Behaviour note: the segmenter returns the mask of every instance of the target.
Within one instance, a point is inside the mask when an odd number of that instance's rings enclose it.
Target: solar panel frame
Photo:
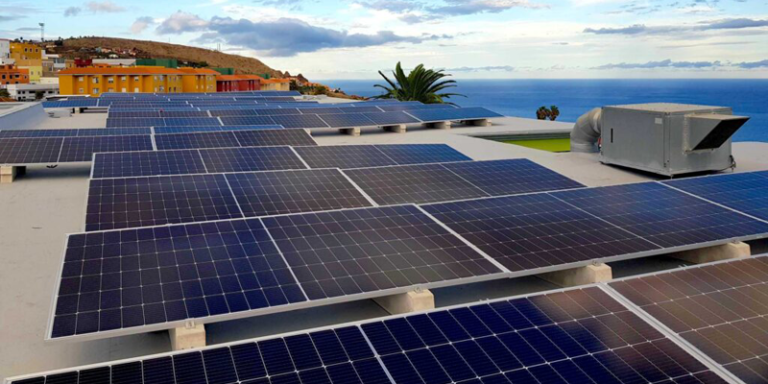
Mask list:
[[[584,185],[551,170],[527,159],[510,159],[504,160],[469,162],[445,163],[444,167],[481,190],[492,196],[497,196],[569,189],[584,188]]]
[[[151,135],[129,135],[127,136],[98,136],[70,137],[64,138],[58,162],[92,162],[94,153],[101,152],[126,152],[133,151],[152,150],[153,148]]]
[[[210,132],[188,133],[154,135],[157,150],[176,149],[190,149],[213,148],[240,147],[240,144],[233,132],[228,131],[226,132]]]
[[[152,128],[156,134],[190,133],[195,132],[208,132],[227,131],[246,130],[269,129],[283,129],[283,127],[279,125],[243,125],[241,126],[169,126]]]
[[[222,125],[218,118],[214,117],[165,117],[163,126],[171,125],[172,126],[209,126]]]
[[[294,148],[302,159],[313,169],[320,168],[342,168],[340,169],[386,166],[398,164],[393,160],[374,147],[373,148],[369,145],[325,145],[321,146],[306,147],[298,146]]]
[[[239,131],[233,132],[241,146],[245,147],[262,146],[316,146],[317,144],[307,131],[300,129],[288,129],[272,130],[267,129],[263,130]]]
[[[446,144],[379,144],[374,146],[380,151],[400,165],[453,162],[472,161],[472,159]]]
[[[768,191],[768,172],[764,171],[707,176],[677,180],[664,181],[663,184],[720,205],[764,221],[768,220],[768,198],[766,198]]]
[[[64,138],[4,138],[0,140],[0,164],[22,164],[45,163],[55,164],[58,161]]]
[[[198,149],[186,150],[138,151],[134,152],[100,153],[95,153],[91,173],[91,179],[152,176],[186,174],[206,173],[206,168]]]
[[[328,126],[332,128],[342,128],[365,127],[377,126],[378,125],[361,113],[339,113],[337,114],[327,114],[319,115],[320,119]]]
[[[270,116],[274,123],[275,124],[281,125],[286,129],[311,128],[331,128],[317,115],[313,115],[309,114],[305,115],[300,114],[298,115],[276,115]]]
[[[405,124],[417,124],[421,122],[417,119],[400,111],[391,111],[389,112],[381,112],[363,113],[366,117],[375,123],[380,126],[394,125]]]
[[[252,147],[217,149],[202,149],[199,151],[206,169],[210,173],[222,173],[268,171],[283,170],[307,169],[307,167],[294,151],[288,146],[277,146],[273,147]]]
[[[406,110],[406,113],[426,123],[432,122],[466,120],[486,119],[503,117],[503,115],[497,113],[481,107],[470,107],[466,108],[455,108],[425,109],[416,109]]]
[[[222,125],[226,126],[229,125],[283,125],[278,123],[269,116],[222,116],[220,118]]]

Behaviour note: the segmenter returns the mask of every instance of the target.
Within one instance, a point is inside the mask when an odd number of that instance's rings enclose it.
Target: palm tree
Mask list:
[[[377,84],[374,86],[384,89],[386,93],[373,97],[377,99],[396,99],[400,101],[418,101],[425,104],[432,104],[441,103],[454,104],[443,100],[454,96],[466,96],[455,93],[438,93],[448,88],[456,87],[456,80],[443,80],[443,78],[451,76],[440,70],[425,69],[423,63],[416,66],[407,76],[401,66],[400,61],[393,72],[394,82],[380,71],[377,72],[382,76],[389,86]]]

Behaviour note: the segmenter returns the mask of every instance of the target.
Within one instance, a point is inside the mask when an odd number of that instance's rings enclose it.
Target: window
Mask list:
[[[79,93],[82,94],[84,93],[84,89],[83,88],[79,88]]]
[[[94,77],[92,80],[92,81],[94,84],[98,84],[99,83],[99,79],[98,77]]]
[[[121,92],[124,93],[128,92],[127,91],[127,89],[126,88],[122,88]]]
[[[82,82],[84,81],[84,77],[80,76],[79,78],[78,76],[78,82]]]
[[[134,89],[134,93],[139,93],[139,88],[137,87],[135,88]]]
[[[108,83],[114,83],[114,78],[112,77],[108,77]]]
[[[164,76],[162,75],[160,75],[159,78],[160,81],[163,81],[164,80]]]
[[[160,92],[164,92],[165,89],[164,86],[160,86]]]
[[[139,76],[134,76],[134,81],[140,81],[140,80]]]
[[[100,90],[98,89],[100,88],[93,88],[93,92],[91,93],[96,94],[98,94]]]
[[[127,76],[121,76],[121,81],[125,81],[127,80]]]
[[[114,92],[114,88],[108,88],[108,92]]]

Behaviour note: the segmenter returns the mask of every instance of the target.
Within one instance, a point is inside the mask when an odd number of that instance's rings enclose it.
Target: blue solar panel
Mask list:
[[[164,118],[165,123],[162,125],[171,126],[205,126],[220,125],[218,118],[212,117],[179,117],[175,118]]]
[[[164,355],[10,379],[10,384],[68,384],[81,383],[111,384],[175,382],[181,384],[197,383],[310,384],[390,384],[460,383],[465,384],[528,383],[619,384],[632,383],[719,384],[727,382],[640,317],[598,287],[499,300],[478,304],[344,325],[312,332],[281,335],[196,351],[181,351]]]
[[[236,126],[170,126],[153,128],[156,134],[186,133],[191,132],[206,132],[223,131],[246,130],[273,129],[282,129],[282,126],[278,125],[238,125]]]
[[[69,137],[65,138],[62,146],[59,162],[92,162],[93,154],[97,152],[120,152],[150,150],[153,149],[150,135],[131,135],[129,136],[102,136],[80,137]]]
[[[223,125],[227,126],[246,125],[271,125],[278,124],[269,116],[224,116],[220,118]]]
[[[69,108],[84,107],[88,107],[97,106],[99,99],[82,98],[84,99],[78,99],[58,101],[53,101],[43,102],[43,108]]]
[[[768,220],[768,172],[752,172],[685,179],[663,182],[666,184],[703,198],[764,220]]]
[[[381,109],[375,106],[354,106],[354,102],[351,106],[347,107],[341,107],[338,109],[345,113],[379,113],[383,111]]]
[[[364,113],[365,116],[376,124],[382,126],[390,125],[407,124],[419,123],[420,121],[416,119],[411,116],[406,114],[401,111],[397,111],[393,112],[384,112]]]
[[[441,162],[472,161],[472,159],[466,156],[447,145],[443,144],[393,144],[389,145],[376,145],[375,148],[394,160],[398,164],[436,163]]]
[[[553,193],[553,196],[618,227],[642,237],[665,248],[717,241],[768,233],[768,224],[756,221],[748,217],[728,210],[657,183],[643,183],[627,185],[577,190]]]
[[[194,110],[190,111],[177,111],[172,110],[170,111],[160,111],[160,115],[167,118],[184,117],[190,118],[195,117],[210,117],[207,111],[198,111]],[[166,125],[171,125],[170,123]]]
[[[232,132],[204,132],[200,133],[159,134],[154,135],[156,144],[158,150],[177,149],[215,148],[239,147],[240,145]]]
[[[585,186],[526,159],[514,159],[512,160],[504,160],[445,164],[444,167],[492,196],[496,196],[552,190],[580,188]]]
[[[503,115],[497,113],[481,107],[472,107],[468,108],[450,108],[428,109],[408,110],[407,113],[424,122],[433,122],[457,120],[467,120],[493,118],[503,117]]]
[[[282,125],[285,129],[302,128],[328,128],[328,125],[316,115],[274,115],[270,118],[274,121],[274,124]]]
[[[114,136],[137,135],[148,135],[152,134],[152,128],[112,128],[110,129],[78,129],[77,137],[94,136]]]
[[[118,119],[121,118],[157,118],[161,117],[160,112],[156,110],[148,111],[149,110],[141,111],[130,111],[110,110],[108,116],[110,118]]]
[[[64,138],[4,138],[0,140],[0,164],[22,164],[45,163],[57,163]]]
[[[256,109],[223,109],[221,110],[211,110],[210,112],[212,116],[254,116],[258,115]]]
[[[113,179],[90,180],[86,217],[86,231],[94,231],[201,221],[217,220],[243,217],[223,175],[179,175],[175,176],[159,176]]]
[[[268,146],[313,146],[318,145],[306,131],[302,130],[252,130],[250,131],[237,131],[233,132],[241,146],[245,147]]]
[[[337,146],[297,147],[296,150],[311,168],[339,168],[346,169],[355,168],[376,167],[402,164],[425,163],[472,160],[449,146],[442,144],[393,144],[391,145],[349,145]]]
[[[176,150],[174,151],[154,151],[119,153],[101,153],[95,155],[92,170],[92,178],[118,178],[138,176],[168,175],[206,173],[206,168],[197,150]]]
[[[17,130],[0,130],[0,138],[31,137],[61,137],[78,136],[78,129],[19,129]]]
[[[204,160],[207,171],[211,173],[218,172],[241,172],[298,169],[307,169],[301,160],[290,147],[250,147],[248,148],[209,149],[200,151],[201,155]]]
[[[265,109],[260,109],[256,110],[258,115],[263,115],[267,116],[272,115],[297,115],[302,113],[300,111],[294,108],[267,108]]]
[[[165,122],[163,118],[107,118],[107,128],[120,127],[149,127],[164,126]]]
[[[333,128],[339,128],[362,127],[374,126],[378,125],[366,117],[361,113],[341,113],[337,114],[326,114],[320,115],[320,118],[329,126]]]

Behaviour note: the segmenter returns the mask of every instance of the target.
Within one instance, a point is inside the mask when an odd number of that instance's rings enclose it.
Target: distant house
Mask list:
[[[217,92],[232,92],[255,91],[261,89],[261,82],[265,80],[256,75],[219,75],[216,79]]]
[[[99,96],[106,92],[139,93],[174,93],[187,92],[191,93],[216,92],[216,72],[208,69],[151,67],[138,66],[134,67],[121,67],[99,66],[99,67],[71,68],[59,72],[60,94],[65,95],[84,95]]]
[[[10,84],[28,84],[30,81],[29,74],[29,70],[25,69],[19,68],[12,64],[5,64],[0,66],[0,86],[4,86]]]
[[[290,91],[290,79],[265,79],[261,81],[261,90],[268,91]]]

